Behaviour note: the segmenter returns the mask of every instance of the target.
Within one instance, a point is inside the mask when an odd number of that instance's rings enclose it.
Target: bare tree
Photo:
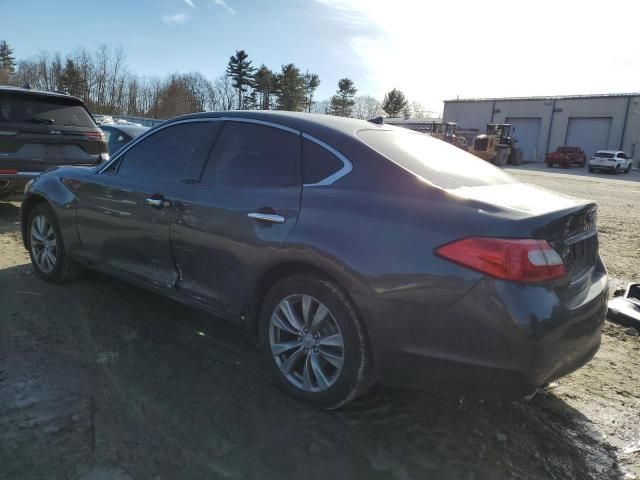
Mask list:
[[[374,97],[366,95],[354,97],[355,102],[352,109],[352,117],[360,119],[368,119],[383,115],[383,111],[380,102]]]

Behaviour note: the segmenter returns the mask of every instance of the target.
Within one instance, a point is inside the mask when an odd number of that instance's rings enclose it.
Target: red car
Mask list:
[[[586,154],[580,147],[561,146],[554,152],[548,153],[545,158],[546,165],[550,168],[557,164],[565,168],[568,168],[573,165],[577,165],[584,167],[586,163]]]

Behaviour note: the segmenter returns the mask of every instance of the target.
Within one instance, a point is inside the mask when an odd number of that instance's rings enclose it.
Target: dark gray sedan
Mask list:
[[[586,364],[598,349],[606,309],[608,281],[598,250],[595,205],[520,183],[493,166],[440,140],[396,127],[343,118],[305,114],[250,111],[195,114],[170,120],[134,140],[99,168],[61,167],[43,174],[30,184],[22,208],[22,232],[36,273],[45,280],[60,282],[75,279],[84,267],[100,270],[234,321],[256,335],[282,387],[298,398],[324,408],[337,408],[366,391],[375,382],[485,398],[520,398],[533,394],[537,388]]]

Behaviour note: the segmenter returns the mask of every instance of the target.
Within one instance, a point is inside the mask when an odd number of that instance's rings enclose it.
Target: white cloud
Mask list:
[[[232,14],[235,14],[236,12],[233,8],[228,5],[225,0],[213,0],[215,4],[222,7]]]
[[[172,26],[186,23],[189,19],[189,16],[183,13],[176,13],[178,14],[166,15],[162,16],[162,20],[166,25]]]
[[[193,8],[196,8],[194,3],[193,0],[184,0],[185,3],[189,6]]]
[[[347,42],[368,71],[374,95],[380,97],[394,86],[403,90],[409,98],[419,101],[430,110],[442,110],[442,99],[461,97],[515,96],[620,92],[638,90],[640,74],[640,43],[635,39],[637,29],[634,23],[640,13],[640,3],[623,0],[569,2],[547,0],[508,2],[491,6],[475,0],[458,0],[455,4],[420,0],[316,0],[336,10],[335,17],[354,26],[354,31],[362,31],[365,24],[374,34],[355,33]]]

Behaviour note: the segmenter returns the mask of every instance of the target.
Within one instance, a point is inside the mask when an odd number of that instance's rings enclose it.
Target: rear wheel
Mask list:
[[[44,202],[35,206],[29,216],[27,242],[32,265],[36,273],[45,280],[59,283],[71,281],[77,277],[81,270],[80,265],[66,255],[63,239],[54,213],[51,207]]]
[[[546,163],[546,165],[548,168],[552,168],[553,167],[553,163]]]
[[[630,173],[631,167],[631,163],[629,163],[629,164],[625,170],[626,175],[627,174]]]
[[[259,321],[261,344],[282,387],[297,399],[321,408],[330,409],[338,408],[365,392],[371,386],[372,380],[369,353],[364,329],[355,309],[343,291],[333,282],[307,275],[292,275],[274,285],[264,300]]]

